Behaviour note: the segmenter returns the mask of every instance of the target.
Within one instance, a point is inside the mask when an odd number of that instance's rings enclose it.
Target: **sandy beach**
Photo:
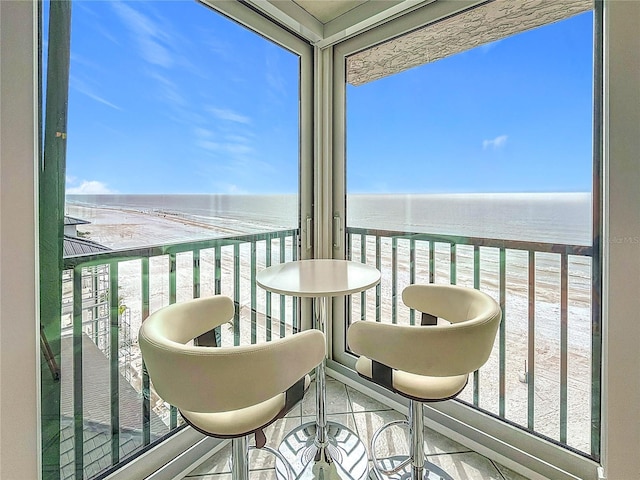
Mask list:
[[[231,224],[221,219],[219,223],[203,224],[178,216],[159,213],[68,205],[67,214],[92,222],[77,228],[82,236],[112,248],[123,249],[247,233],[241,223]],[[560,303],[559,268],[550,257],[542,260],[546,267],[536,272],[535,321],[535,395],[534,424],[537,432],[559,440],[560,358]],[[590,451],[591,349],[590,276],[582,258],[579,265],[570,266],[568,336],[568,445],[583,451]],[[505,324],[506,342],[506,419],[527,426],[528,385],[523,382],[528,352],[528,284],[526,255],[510,251],[507,260],[507,279]],[[131,351],[131,378],[135,388],[140,384],[141,362],[136,339],[142,319],[141,292],[141,264],[139,260],[119,263],[119,296],[127,309],[133,343]],[[270,329],[265,314],[267,293],[257,288],[257,341],[266,340],[269,328],[274,339],[280,335],[282,317],[285,333],[291,331],[293,299],[284,298],[285,307],[281,318],[279,295],[272,295],[272,318]],[[240,337],[242,343],[251,343],[251,289],[250,248],[240,248]],[[499,397],[499,349],[497,341],[491,359],[480,371],[480,407],[497,414]],[[167,256],[150,259],[150,311],[155,310],[169,303],[169,266]],[[383,321],[389,321],[392,312],[391,245],[383,240],[382,251],[381,314]],[[495,249],[481,251],[481,289],[498,299],[499,279]],[[193,262],[191,253],[177,255],[177,302],[193,298]],[[200,296],[214,294],[214,256],[212,251],[202,251],[200,261]],[[473,286],[473,252],[460,247],[457,252],[457,284]],[[223,249],[221,262],[222,272],[221,293],[234,297],[233,248]],[[409,283],[409,242],[398,241],[397,292]],[[448,247],[435,249],[436,283],[450,283]],[[416,283],[428,282],[428,248],[416,248]],[[375,288],[366,293],[367,318],[375,320]],[[228,324],[222,328],[223,344],[234,344],[234,325]],[[257,245],[258,270],[266,266],[264,242]],[[352,318],[360,318],[360,294],[352,297]],[[409,310],[398,304],[398,323],[408,322]],[[375,244],[367,245],[367,263],[375,265]],[[471,403],[473,390],[471,381],[460,398]],[[360,258],[360,244],[354,240],[352,258]],[[279,248],[273,248],[273,263],[279,263]],[[157,400],[156,411],[162,413],[164,406]]]

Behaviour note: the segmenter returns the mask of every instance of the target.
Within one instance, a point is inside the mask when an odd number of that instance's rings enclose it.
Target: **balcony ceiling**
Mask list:
[[[360,85],[420,65],[438,60],[454,54],[593,9],[593,0],[563,0],[559,2],[549,2],[542,0],[242,0],[284,26],[295,32],[321,48],[334,44],[401,16],[413,10],[422,9],[426,12],[424,27],[411,29],[392,35],[390,40],[350,56],[347,62],[347,82],[353,85]]]
[[[335,19],[349,11],[371,0],[293,0],[295,4],[296,4],[307,12],[316,19],[322,23],[325,24]]]
[[[272,18],[282,25],[302,36],[318,47],[325,47],[335,43],[422,6],[431,3],[437,0],[243,0],[248,4]],[[215,3],[217,0],[209,0],[208,3]]]
[[[347,82],[356,86],[424,64],[431,62],[532,29],[568,18],[593,9],[593,0],[563,0],[559,2],[550,2],[535,0],[495,0],[481,4],[476,8],[469,8],[456,14],[350,56],[347,61]]]

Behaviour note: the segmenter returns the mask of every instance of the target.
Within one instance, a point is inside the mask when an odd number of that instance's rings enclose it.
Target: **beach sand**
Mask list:
[[[121,249],[248,233],[226,224],[204,225],[180,217],[157,213],[68,205],[67,214],[92,222],[77,228],[85,237],[112,248]],[[535,383],[534,396],[534,427],[536,431],[555,440],[559,439],[560,411],[560,286],[553,259],[548,259],[549,267],[536,272],[534,364]],[[584,264],[570,273],[569,285],[568,344],[568,446],[590,453],[591,364],[590,275],[585,274]],[[528,422],[528,384],[523,382],[529,347],[529,304],[526,254],[510,253],[507,260],[506,314],[504,319],[505,341],[505,415],[508,420],[525,427]],[[137,332],[142,320],[140,260],[119,263],[119,297],[129,310],[130,329],[133,340],[130,371],[134,387],[139,388],[142,368],[137,343]],[[294,302],[290,297],[284,297],[282,316],[280,296],[272,295],[272,321],[264,315],[267,293],[256,288],[257,319],[255,331],[257,341],[265,341],[269,329],[273,338],[290,332]],[[499,411],[499,344],[497,340],[491,358],[479,372],[480,392],[479,407],[497,415]],[[242,343],[252,342],[250,249],[242,247],[240,251],[240,338]],[[150,312],[169,304],[169,271],[168,256],[150,259]],[[381,319],[388,322],[392,313],[391,245],[382,241]],[[177,302],[193,298],[193,263],[191,253],[177,255]],[[483,249],[480,288],[497,299],[499,281],[495,251]],[[214,252],[202,251],[200,261],[200,296],[214,294]],[[456,262],[456,284],[473,286],[473,255],[463,248],[458,248]],[[410,283],[408,242],[398,241],[397,294]],[[221,293],[234,297],[233,270],[233,248],[223,249]],[[449,248],[436,248],[435,283],[450,283]],[[429,282],[427,249],[416,248],[415,283]],[[375,319],[375,288],[365,294],[367,319]],[[232,345],[234,340],[234,325],[227,324],[222,328],[223,344]],[[266,267],[264,243],[257,245],[258,270]],[[352,318],[360,318],[360,294],[352,297]],[[398,323],[408,322],[409,312],[401,303],[397,305]],[[375,266],[375,243],[367,244],[367,263]],[[473,387],[471,381],[459,398],[472,403]],[[166,407],[154,396],[155,410],[166,417]],[[353,243],[353,259],[360,259],[360,246],[357,240]],[[280,263],[279,248],[273,248],[273,263]],[[289,245],[284,261],[291,260]]]

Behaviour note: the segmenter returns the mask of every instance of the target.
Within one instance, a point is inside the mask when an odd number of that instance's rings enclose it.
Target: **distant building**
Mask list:
[[[64,236],[76,237],[78,236],[77,231],[77,225],[90,224],[91,222],[71,216],[65,215],[64,218]]]
[[[98,253],[111,250],[110,248],[93,241],[78,236],[77,226],[82,225],[91,224],[88,221],[65,215],[64,218],[64,231],[63,254],[64,257],[68,257],[85,254]]]

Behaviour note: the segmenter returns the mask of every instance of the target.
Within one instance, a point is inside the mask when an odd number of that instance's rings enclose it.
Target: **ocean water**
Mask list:
[[[542,194],[477,194],[433,195],[354,195],[348,198],[348,226],[363,227],[382,226],[389,229],[415,232],[503,239],[586,245],[591,244],[591,195],[587,193],[546,193]]]
[[[412,232],[583,245],[590,245],[592,240],[591,209],[591,193],[527,193],[501,194],[416,194],[384,195],[362,194],[347,196],[347,225],[351,227],[371,228]],[[67,195],[67,202],[76,205],[127,209],[154,214],[176,215],[204,223],[219,224],[227,219],[240,227],[239,233],[249,233],[279,229],[296,228],[298,223],[297,195],[222,195],[218,194],[168,195],[111,195]]]

